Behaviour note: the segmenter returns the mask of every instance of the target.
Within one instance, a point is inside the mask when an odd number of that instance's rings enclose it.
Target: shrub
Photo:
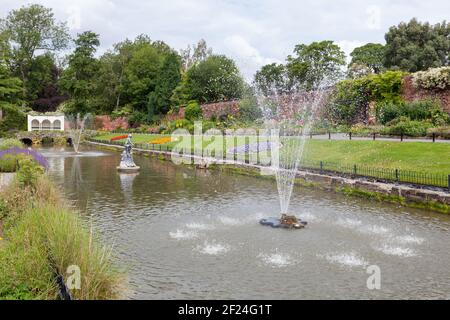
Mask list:
[[[381,102],[390,102],[398,104],[402,102],[401,94],[402,84],[402,80],[406,73],[399,71],[388,71],[380,74],[372,75],[368,76],[369,82],[368,80],[367,87],[370,92],[372,101]]]
[[[185,118],[192,121],[200,119],[202,116],[202,110],[200,106],[196,101],[192,100],[191,100],[186,107],[184,113],[185,111]]]
[[[3,111],[3,118],[0,122],[0,135],[5,136],[7,132],[16,130],[17,131],[22,131],[26,130],[27,125],[27,121],[25,113],[19,110],[17,106],[9,105],[2,104],[1,107]]]
[[[14,147],[20,148],[24,146],[23,145],[21,141],[17,139],[11,138],[7,138],[9,139],[4,139],[0,141],[0,150],[5,150]]]
[[[14,172],[16,171],[17,163],[18,159],[16,155],[7,154],[0,158],[0,172]]]
[[[441,67],[439,68],[432,68],[425,71],[421,71],[417,72],[412,75],[413,84],[418,88],[428,89],[429,90],[438,89],[442,90],[446,89],[450,87],[450,67]]]
[[[246,96],[240,100],[239,105],[239,118],[244,121],[248,122],[252,122],[260,118],[263,116],[262,111],[258,105],[258,103],[255,96]],[[211,118],[212,121],[216,121],[214,120]]]
[[[423,121],[417,121],[403,120],[389,127],[385,127],[381,132],[382,134],[393,135],[400,135],[402,134],[407,136],[418,137],[427,136],[427,130],[433,125],[429,122]]]
[[[383,127],[381,126],[370,126],[362,124],[356,124],[350,128],[350,132],[352,132],[352,134],[363,136],[369,135],[374,133],[378,133],[382,131]]]
[[[17,174],[17,178],[20,185],[25,186],[35,186],[36,183],[39,177],[43,175],[45,169],[32,159],[28,157],[19,160]]]
[[[376,106],[376,120],[382,124],[385,124],[397,118],[402,115],[400,107],[396,104],[391,102],[385,102],[383,103],[377,103]]]
[[[439,126],[441,127],[437,127],[431,128],[427,130],[427,134],[428,136],[432,136],[433,132],[436,136],[446,139],[450,139],[450,126]]]
[[[398,104],[390,102],[377,104],[377,119],[381,124],[386,124],[393,120],[402,116],[408,117],[409,119],[418,121],[425,120],[430,120],[435,125],[441,125],[447,123],[449,118],[447,113],[443,112],[441,106],[437,102],[430,100],[424,100],[420,101],[416,101]]]

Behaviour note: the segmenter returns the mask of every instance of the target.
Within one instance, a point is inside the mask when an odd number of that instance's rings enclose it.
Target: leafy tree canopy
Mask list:
[[[381,72],[383,68],[384,63],[384,59],[385,49],[383,45],[374,43],[368,43],[368,44],[355,48],[350,55],[352,58],[350,65],[361,65],[366,66],[371,69],[372,72],[377,74]]]
[[[333,81],[339,78],[341,73],[341,69],[345,64],[345,55],[338,45],[335,44],[331,41],[325,40],[327,41],[314,42],[309,45],[301,44],[297,45],[294,50],[295,56],[289,55],[287,59],[287,68],[290,79],[294,81],[296,86],[304,87],[308,90],[316,88],[321,85],[323,80],[329,80]]]
[[[431,25],[427,22],[423,23],[413,19],[407,23],[402,22],[397,26],[391,27],[385,36],[386,43],[385,62],[385,66],[389,68],[397,68],[404,71],[413,72],[424,70],[429,68],[445,66],[449,65],[450,43],[450,23],[443,22],[435,25]]]
[[[237,99],[242,96],[244,82],[234,61],[222,55],[213,55],[193,66],[187,71],[188,79],[188,85],[190,93],[192,99],[199,101],[201,103],[205,103],[228,100]]]
[[[31,68],[36,52],[41,51],[57,51],[66,48],[69,41],[69,37],[65,23],[57,23],[54,18],[52,9],[43,7],[42,5],[32,4],[33,5],[24,6],[16,10],[12,10],[5,19],[0,20],[0,32],[7,36],[7,40],[11,48],[11,65],[16,76],[20,77],[23,83],[23,88],[24,94],[27,93],[27,82],[30,76]]]

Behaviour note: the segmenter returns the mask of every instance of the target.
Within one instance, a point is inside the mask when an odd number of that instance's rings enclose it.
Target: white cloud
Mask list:
[[[366,43],[361,41],[343,40],[339,40],[341,41],[336,41],[336,43],[342,50],[345,54],[346,56],[347,64],[351,61],[351,57],[350,55],[352,51],[356,48],[361,46],[365,44]]]
[[[226,38],[224,42],[226,53],[234,58],[239,66],[242,72],[247,79],[247,80],[251,80],[253,73],[264,65],[275,62],[280,62],[278,59],[263,57],[259,51],[254,47],[248,43],[246,39],[239,35],[233,35]]]
[[[415,17],[435,24],[447,18],[450,11],[450,2],[446,0],[430,0],[426,1],[412,0],[347,0],[336,1],[326,0],[245,0],[145,0],[31,0],[31,2],[53,8],[57,19],[72,22],[72,35],[87,30],[91,30],[101,35],[101,53],[115,43],[145,33],[155,40],[162,40],[177,49],[183,48],[204,38],[216,53],[223,53],[234,57],[247,79],[264,63],[275,61],[284,61],[287,55],[291,53],[296,44],[324,40],[333,40],[339,44],[348,55],[354,47],[370,42],[384,43],[384,35],[390,26]],[[30,0],[1,0],[0,17],[4,16],[12,9],[28,4]]]

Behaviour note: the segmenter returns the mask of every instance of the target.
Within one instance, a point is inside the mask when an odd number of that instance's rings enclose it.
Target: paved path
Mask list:
[[[331,140],[349,140],[349,134],[345,133],[331,133]],[[410,138],[404,137],[402,142],[428,142],[432,143],[433,142],[431,138],[427,139],[428,138]],[[376,140],[389,141],[395,141],[400,142],[400,137],[391,138],[389,137],[382,137],[376,136]],[[319,135],[314,135],[313,134],[312,139],[326,140],[329,140],[329,135],[327,134],[323,134]],[[373,137],[358,137],[353,135],[351,140],[373,140]],[[450,140],[436,139],[435,142],[440,143],[450,143]]]

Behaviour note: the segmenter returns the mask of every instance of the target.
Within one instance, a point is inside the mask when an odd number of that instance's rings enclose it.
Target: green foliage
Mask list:
[[[0,158],[0,172],[15,172],[17,168],[17,163],[18,159],[17,156],[8,154],[7,154]]]
[[[368,44],[355,48],[350,55],[352,58],[350,65],[358,64],[366,66],[370,68],[372,72],[379,74],[383,68],[384,58],[385,49],[383,45],[374,43],[368,43]]]
[[[7,36],[7,41],[14,44],[10,57],[11,61],[10,65],[14,66],[14,74],[21,78],[25,97],[30,96],[27,91],[29,87],[28,83],[32,69],[34,56],[37,51],[55,51],[67,48],[69,37],[67,27],[62,23],[57,23],[54,18],[52,10],[37,4],[32,4],[11,11],[3,22],[0,33],[4,32]]]
[[[380,102],[378,101],[387,102],[400,103],[402,100],[401,96],[402,80],[405,75],[405,73],[398,71],[388,71],[378,75],[369,75],[368,89],[371,94],[371,100],[373,101]]]
[[[258,91],[259,91],[266,96],[268,96],[274,93],[281,93],[289,89],[289,83],[286,72],[286,67],[282,64],[273,63],[264,66],[256,72],[254,80],[255,85]]]
[[[166,114],[169,110],[171,101],[172,93],[181,81],[181,76],[180,72],[181,68],[181,64],[179,56],[174,53],[170,53],[172,54],[167,55],[159,73],[158,74],[156,87],[154,92],[151,93],[149,97],[149,107],[151,108],[151,112],[149,109],[149,114]]]
[[[427,135],[430,136],[434,133],[437,137],[440,137],[446,139],[450,139],[450,126],[438,126],[440,127],[431,128],[427,130]]]
[[[341,73],[341,67],[345,65],[345,55],[338,45],[334,44],[333,41],[322,41],[318,42],[314,42],[309,45],[301,44],[295,46],[294,52],[297,56],[288,56],[287,61],[287,68],[290,80],[295,82],[296,87],[297,86],[303,87],[309,90],[316,88],[320,85],[322,81],[327,80],[332,81],[339,78]]]
[[[3,118],[0,122],[0,136],[5,136],[8,132],[16,130],[17,131],[22,131],[26,130],[27,125],[26,118],[26,114],[19,109],[19,107],[12,105],[4,105],[0,108],[2,108],[3,114]]]
[[[258,104],[258,102],[256,96],[251,93],[253,92],[247,92],[241,100],[240,99],[239,106],[239,119],[245,122],[252,122],[258,119],[262,118],[263,114],[261,109]]]
[[[187,73],[183,73],[181,77],[181,80],[173,91],[171,96],[170,98],[170,102],[171,106],[175,108],[181,106],[187,105],[190,95],[191,97],[191,92],[189,91],[189,87],[188,82],[189,84]]]
[[[4,150],[16,147],[19,148],[23,147],[23,145],[21,141],[17,139],[13,138],[10,138],[6,139],[2,139],[0,142],[0,150]]]
[[[359,78],[360,79],[342,81],[337,84],[330,103],[328,104],[326,113],[328,117],[333,123],[350,125],[359,119],[359,117],[367,112],[371,94],[369,90],[369,84],[371,80],[369,77]]]
[[[422,120],[428,120],[435,125],[443,125],[449,121],[449,117],[447,113],[443,112],[441,106],[437,103],[431,100],[421,100],[423,101],[418,101],[402,103],[397,104],[392,102],[389,102],[377,104],[377,119],[381,124],[386,124],[400,117],[407,117],[408,119],[421,121]]]
[[[185,118],[188,120],[192,121],[200,119],[202,116],[202,110],[200,106],[195,100],[189,102],[185,109]]]
[[[63,205],[55,189],[48,180],[42,177],[37,182],[34,188],[23,187],[18,184],[13,184],[0,194],[0,214],[6,217],[3,231],[8,240],[0,246],[0,299],[57,299],[58,291],[55,279],[54,268],[64,276],[70,265],[75,265],[80,268],[81,280],[81,289],[70,291],[76,300],[109,299],[119,298],[119,289],[122,279],[116,268],[112,264],[111,251],[98,245],[98,240],[84,225],[79,216]],[[49,262],[49,255],[55,263],[53,267]]]
[[[414,121],[407,118],[402,118],[397,122],[392,125],[381,130],[381,134],[394,135],[400,135],[402,134],[407,136],[418,137],[426,136],[428,129],[433,126],[430,122],[422,121]]]
[[[385,62],[385,66],[389,68],[398,68],[405,71],[412,72],[448,65],[448,58],[450,50],[450,24],[444,21],[435,25],[431,25],[427,22],[422,24],[414,18],[407,23],[402,22],[397,26],[391,27],[385,36],[386,43]]]
[[[19,168],[17,171],[17,177],[18,181],[21,186],[35,186],[37,181],[44,173],[44,169],[36,162],[32,159],[27,157],[20,160],[18,164]]]
[[[188,87],[190,92],[191,98],[200,102],[201,103],[205,103],[230,100],[241,98],[244,88],[244,82],[234,61],[222,55],[211,55],[206,59],[194,65],[187,71],[188,81]]]
[[[380,74],[374,74],[354,79],[350,79],[339,82],[336,86],[331,100],[326,109],[327,117],[337,124],[345,124],[350,125],[362,118],[366,118],[369,111],[369,103],[372,101],[376,102],[380,113],[383,112],[383,115],[379,115],[379,119],[383,118],[386,112],[388,120],[383,120],[382,124],[393,119],[389,114],[393,109],[390,104],[402,104],[401,91],[401,86],[404,73],[397,71],[390,71]],[[395,114],[394,118],[398,115]]]
[[[86,31],[78,35],[77,39],[73,40],[76,46],[74,53],[69,56],[69,66],[64,72],[61,79],[61,87],[69,94],[71,99],[65,111],[70,114],[85,114],[93,111],[91,103],[94,97],[95,92],[95,88],[93,80],[97,75],[98,67],[98,62],[94,56],[96,49],[99,45],[99,35],[90,31]]]

